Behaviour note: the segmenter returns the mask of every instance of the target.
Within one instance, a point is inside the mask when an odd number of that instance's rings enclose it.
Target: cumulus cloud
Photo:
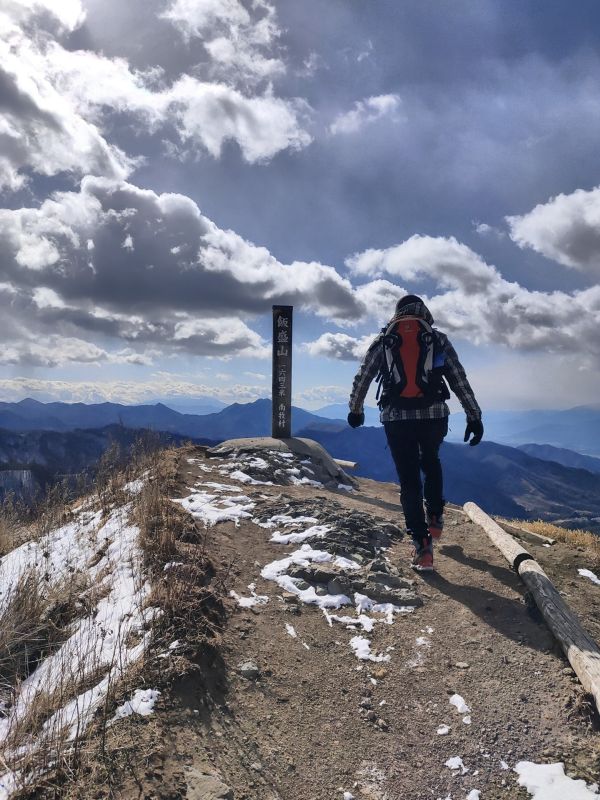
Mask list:
[[[500,277],[496,269],[486,264],[482,258],[467,246],[459,242],[453,237],[435,237],[415,235],[399,245],[385,249],[371,249],[352,256],[346,260],[346,264],[353,274],[378,277],[385,273],[407,281],[414,281],[424,277],[435,278],[444,288],[460,288],[474,292],[480,291]]]
[[[16,190],[24,184],[28,170],[48,176],[66,172],[101,174],[113,177],[125,177],[130,171],[134,162],[118,147],[107,142],[96,125],[82,117],[56,88],[48,77],[44,42],[50,34],[41,27],[53,21],[70,30],[80,21],[81,6],[77,3],[67,3],[61,14],[57,5],[56,11],[48,4],[30,2],[22,6],[11,2],[0,15],[0,94],[2,98],[2,113],[0,117],[0,189]],[[30,37],[21,26],[26,24],[38,27],[38,37]]]
[[[99,121],[106,115],[116,111],[139,119],[152,130],[173,131],[172,144],[200,145],[214,157],[218,159],[225,141],[236,141],[245,160],[251,163],[269,159],[286,148],[299,149],[308,145],[312,139],[302,125],[309,112],[308,104],[298,99],[284,99],[276,96],[269,85],[258,93],[248,94],[224,82],[202,80],[186,73],[165,87],[159,68],[142,71],[133,70],[124,59],[108,58],[91,51],[69,51],[55,44],[46,51],[44,65],[52,84],[59,88],[62,96],[68,98],[78,113],[87,118]]]
[[[102,363],[140,365],[148,366],[152,361],[149,356],[126,349],[116,352],[109,352],[88,341],[74,338],[51,335],[42,341],[27,339],[19,341],[14,344],[6,343],[0,351],[0,365],[21,365],[31,367],[61,367],[73,363],[92,365],[98,365]]]
[[[305,344],[305,348],[310,355],[319,357],[323,357],[345,361],[354,361],[362,359],[375,335],[368,335],[361,338],[356,338],[341,332],[328,332],[320,336],[317,340]]]
[[[328,129],[331,135],[356,133],[367,125],[386,117],[394,118],[401,105],[401,98],[396,94],[386,94],[367,98],[356,102],[352,109],[337,116]]]
[[[231,231],[221,229],[201,213],[195,202],[187,196],[167,193],[159,194],[127,183],[89,177],[84,179],[79,192],[58,192],[39,207],[0,211],[0,240],[4,251],[2,273],[9,281],[27,286],[44,285],[66,301],[90,301],[111,309],[127,312],[148,308],[203,312],[214,317],[228,310],[263,313],[277,298],[327,316],[359,316],[364,308],[355,296],[351,284],[332,268],[318,263],[295,262],[286,266],[275,259],[266,248],[256,246]],[[136,247],[122,247],[128,236]]]
[[[590,191],[580,189],[568,195],[561,194],[536,207],[524,215],[507,217],[511,238],[522,248],[530,248],[555,261],[566,266],[583,271],[594,277],[600,276],[600,186]]]
[[[570,293],[562,291],[544,292],[530,290],[515,282],[507,281],[494,266],[487,264],[478,254],[454,238],[414,236],[402,244],[383,250],[369,250],[352,256],[347,264],[355,274],[375,276],[389,274],[414,284],[426,279],[435,283],[439,293],[424,296],[440,328],[448,333],[477,344],[498,344],[517,350],[577,355],[597,362],[600,357],[600,285]],[[362,341],[340,334],[325,334],[309,346],[309,352],[345,359],[360,354]]]
[[[234,232],[218,228],[188,196],[143,190],[129,183],[96,177],[85,177],[78,192],[58,192],[38,207],[0,210],[0,303],[8,319],[28,319],[28,324],[72,338],[100,336],[137,349],[145,347],[208,356],[228,357],[238,355],[266,358],[268,350],[263,339],[240,318],[250,318],[269,312],[273,302],[284,302],[328,318],[357,320],[367,314],[369,303],[392,292],[392,285],[382,280],[356,290],[331,267],[314,262],[282,264],[265,249],[248,242]],[[72,349],[73,360],[87,361],[82,352]]]
[[[249,84],[281,76],[286,70],[284,61],[277,55],[277,44],[281,34],[274,5],[266,0],[257,0],[248,8],[237,0],[173,0],[161,16],[171,22],[187,40],[194,38],[201,40],[205,49],[212,61],[212,74],[228,81]]]
[[[167,85],[160,67],[134,71],[124,58],[109,58],[90,50],[67,49],[64,38],[81,24],[85,16],[78,0],[63,3],[29,0],[25,3],[9,2],[0,11],[0,94],[3,100],[0,121],[0,189],[19,190],[31,173],[49,176],[65,173],[80,176],[88,174],[125,179],[141,161],[106,138],[116,112],[129,119],[131,125],[152,133],[160,129],[172,152],[181,152],[181,146],[201,147],[217,159],[226,141],[237,142],[244,159],[251,163],[268,160],[286,148],[297,149],[307,146],[312,139],[303,126],[310,109],[302,100],[277,97],[269,84],[257,92],[234,85],[223,76],[183,74]],[[249,60],[244,69],[267,76],[279,69],[267,59],[259,60],[233,39],[232,53],[219,38],[210,43],[213,60],[232,67],[232,60]],[[264,17],[246,31],[246,40],[267,48],[277,36],[272,9],[265,7]],[[234,25],[227,13],[227,5],[212,3],[213,10],[204,9],[208,19],[221,12],[227,25]]]

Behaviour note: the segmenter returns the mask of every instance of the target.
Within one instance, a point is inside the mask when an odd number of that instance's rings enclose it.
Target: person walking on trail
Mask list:
[[[433,328],[433,317],[422,299],[414,295],[407,295],[398,301],[393,318],[371,344],[354,379],[349,404],[348,424],[354,428],[364,425],[364,401],[371,382],[377,377],[379,385],[377,396],[381,419],[400,482],[400,497],[407,530],[412,536],[414,547],[411,566],[418,571],[433,571],[433,540],[442,536],[444,507],[442,466],[439,457],[439,449],[448,431],[449,410],[445,401],[450,397],[449,386],[458,398],[466,414],[467,422],[464,441],[477,446],[483,437],[481,411],[456,352],[445,334]],[[422,486],[421,470],[426,478]]]

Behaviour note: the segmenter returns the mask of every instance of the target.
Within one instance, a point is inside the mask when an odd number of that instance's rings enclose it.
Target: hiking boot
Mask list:
[[[429,512],[427,516],[428,520],[428,530],[431,537],[436,540],[442,536],[444,524],[443,514],[430,514]]]
[[[420,541],[414,540],[414,548],[410,566],[417,571],[424,572],[431,572],[434,570],[433,561],[433,548],[431,536],[426,536]]]

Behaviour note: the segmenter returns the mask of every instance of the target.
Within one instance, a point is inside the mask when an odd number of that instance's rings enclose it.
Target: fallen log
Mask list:
[[[600,648],[583,627],[578,617],[564,601],[550,579],[531,555],[476,504],[469,502],[463,507],[471,520],[482,527],[496,546],[519,575],[528,588],[550,629],[560,644],[568,660],[586,691],[593,696],[598,711],[600,711]]]
[[[338,465],[344,469],[348,469],[353,470],[359,466],[358,462],[351,461],[343,459],[333,458],[334,462]]]
[[[504,521],[496,519],[496,522],[508,533],[536,544],[544,544],[551,545],[555,544],[556,540],[511,524]]]

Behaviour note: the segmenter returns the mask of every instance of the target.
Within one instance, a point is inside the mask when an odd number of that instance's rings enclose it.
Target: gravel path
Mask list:
[[[193,487],[206,493],[208,482],[243,490],[246,501],[230,489],[213,489],[218,507],[252,509],[236,521],[222,521],[209,529],[208,548],[213,562],[229,569],[229,613],[220,650],[214,662],[176,685],[165,725],[170,741],[160,774],[163,788],[177,777],[180,794],[148,793],[147,797],[232,798],[239,800],[324,800],[356,798],[402,800],[477,798],[489,800],[529,797],[516,783],[515,762],[527,759],[538,762],[564,761],[567,772],[591,782],[600,774],[600,738],[577,682],[540,617],[524,602],[524,587],[482,531],[457,510],[447,512],[446,530],[435,555],[436,573],[416,576],[407,566],[411,545],[400,536],[396,486],[360,479],[358,491],[331,491],[310,485],[267,485],[231,480],[232,469],[216,458],[182,464],[182,497]],[[577,557],[563,544],[549,556],[552,579],[563,584],[592,619],[600,589],[576,575]],[[348,534],[357,545],[356,565],[349,570],[343,561],[288,565],[284,573],[271,566],[303,548],[348,558]],[[354,605],[375,586],[381,589],[380,603],[393,599],[406,610],[392,615],[364,611],[364,626],[346,627],[359,617]],[[333,590],[350,592],[353,605],[325,609]],[[275,580],[294,571],[300,596]],[[317,526],[317,538],[297,538],[312,526]],[[274,532],[284,538],[296,533],[296,541],[270,541]],[[265,527],[276,513],[289,517]]]

